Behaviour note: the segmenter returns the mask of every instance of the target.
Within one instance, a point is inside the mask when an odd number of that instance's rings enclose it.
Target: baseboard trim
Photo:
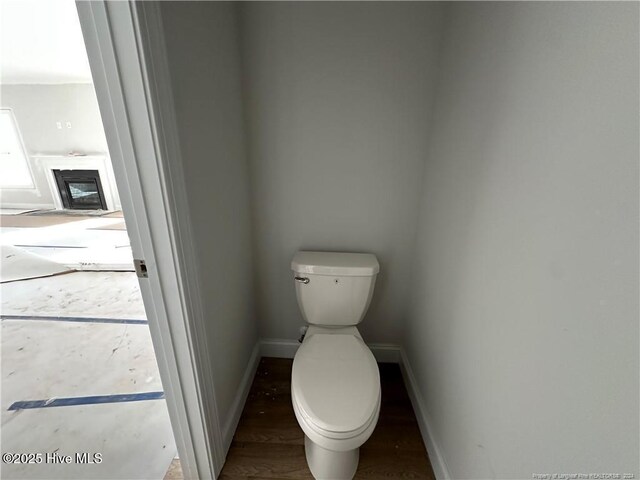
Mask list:
[[[262,357],[285,358],[294,358],[296,352],[300,344],[297,340],[268,338],[264,338],[260,340],[260,352]]]
[[[48,210],[55,209],[55,204],[48,204],[26,203],[18,203],[2,202],[2,209],[15,209],[24,210],[28,209],[33,210]]]
[[[399,356],[400,358],[400,367],[404,381],[406,387],[416,416],[422,437],[428,452],[430,461],[433,468],[436,479],[441,480],[449,480],[452,478],[449,470],[441,450],[436,440],[431,420],[426,408],[426,404],[418,387],[415,377],[404,349],[400,348]]]
[[[243,410],[261,358],[261,342],[257,341],[251,354],[231,408],[226,421],[223,425],[222,435],[225,458],[229,449]]]
[[[368,344],[368,346],[374,355],[377,362],[382,363],[393,363],[397,364],[400,363],[400,354],[401,348],[399,345],[391,344]]]
[[[260,340],[260,350],[261,356],[279,358],[294,358],[296,352],[300,345],[299,341],[287,339],[279,339],[265,338]],[[378,362],[385,363],[400,363],[400,346],[392,344],[370,344],[368,345]]]

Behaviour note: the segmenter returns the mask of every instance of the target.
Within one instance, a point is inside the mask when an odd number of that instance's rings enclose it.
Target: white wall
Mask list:
[[[54,203],[46,177],[47,173],[34,157],[38,155],[65,155],[71,152],[89,154],[96,153],[107,155],[108,150],[93,84],[66,84],[62,85],[2,85],[0,89],[0,105],[4,108],[12,108],[25,145],[34,177],[36,189],[2,189],[2,202],[4,206],[35,205],[54,207]],[[62,129],[57,128],[56,122],[62,122]],[[111,186],[104,185],[104,188],[115,188],[115,184]],[[71,122],[71,129],[67,128],[66,122]],[[109,179],[102,179],[103,183]]]
[[[634,473],[638,476],[639,429],[638,300],[638,3],[510,3],[464,3],[449,6],[429,155],[425,173],[413,290],[414,306],[403,340],[437,437],[453,479],[532,478],[532,473]]]
[[[13,109],[26,147],[30,154],[66,154],[72,152],[88,153],[107,152],[107,145],[94,88],[92,84],[66,84],[64,85],[2,85],[0,89],[0,104],[5,108]],[[56,122],[62,122],[62,129],[57,128]],[[66,128],[66,122],[71,122],[71,129]]]
[[[296,302],[290,262],[298,248],[376,253],[382,266],[372,304],[361,329],[368,342],[399,342],[407,311],[413,243],[427,143],[442,7],[431,3],[243,2],[241,18],[245,96],[250,148],[255,239],[258,311],[261,337],[296,338],[303,321]]]
[[[252,286],[252,256],[248,173],[242,115],[238,40],[235,5],[224,2],[160,2],[165,32],[182,156],[188,189],[188,199],[200,266],[198,273],[205,312],[208,317],[206,328],[216,386],[216,400],[221,421],[225,424],[257,338]]]
[[[0,43],[3,47],[0,57],[0,78],[2,84],[54,84],[91,83],[91,74],[77,12],[74,0],[2,0],[0,20]]]

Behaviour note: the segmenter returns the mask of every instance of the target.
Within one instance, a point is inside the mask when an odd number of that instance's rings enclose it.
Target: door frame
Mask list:
[[[159,5],[155,2],[113,2],[105,0],[84,1],[76,0],[77,7],[106,136],[134,258],[144,260],[148,276],[139,281],[180,460],[185,479],[216,478],[224,464],[225,455],[215,394],[215,385],[204,328],[204,316],[198,280],[198,260],[195,252],[180,153],[177,127]]]

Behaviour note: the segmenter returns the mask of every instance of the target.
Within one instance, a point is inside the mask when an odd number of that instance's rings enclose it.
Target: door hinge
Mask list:
[[[146,264],[144,260],[134,259],[134,266],[136,274],[139,278],[148,278],[148,274]]]

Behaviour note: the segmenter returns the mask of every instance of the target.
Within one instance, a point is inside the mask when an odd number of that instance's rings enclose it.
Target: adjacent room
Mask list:
[[[176,449],[122,210],[76,9],[74,1],[12,0],[1,4],[0,162],[0,227],[2,260],[0,292],[2,337],[2,452],[89,453],[87,464],[3,464],[1,477],[14,479],[43,478],[162,478],[176,454]]]

